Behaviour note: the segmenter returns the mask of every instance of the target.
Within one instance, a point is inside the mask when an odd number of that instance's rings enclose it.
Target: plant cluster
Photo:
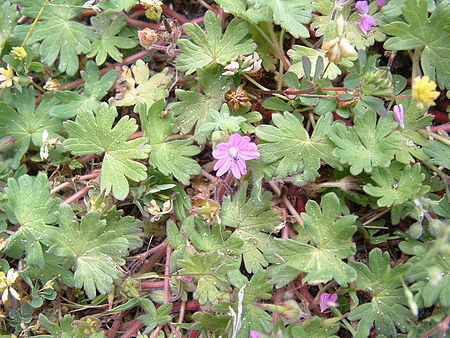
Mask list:
[[[450,122],[450,3],[446,0],[218,0],[213,1],[103,0],[0,0],[0,333],[6,336],[99,337],[443,337],[450,324]]]

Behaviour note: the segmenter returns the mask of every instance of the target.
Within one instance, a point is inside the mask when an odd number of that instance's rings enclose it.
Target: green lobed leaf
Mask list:
[[[83,94],[79,94],[72,91],[55,91],[55,96],[58,100],[60,104],[54,104],[49,110],[49,114],[56,117],[64,119],[72,118],[82,111],[92,112],[101,104],[101,100],[107,95],[109,90],[117,79],[117,75],[115,70],[112,70],[100,77],[100,73],[98,68],[93,61],[89,61],[86,65],[86,70],[80,72],[81,76],[85,81]]]
[[[425,178],[425,174],[421,173],[421,169],[420,164],[417,163],[413,166],[402,166],[400,170],[398,166],[391,168],[378,168],[373,170],[371,178],[375,183],[377,185],[367,184],[363,188],[370,196],[380,197],[377,202],[378,206],[386,206],[399,205],[408,201],[420,197],[429,191],[431,187],[422,184]]]
[[[295,240],[290,239],[286,240],[277,240],[277,248],[273,248],[270,252],[275,253],[281,257],[281,261],[288,266],[299,270],[299,273],[303,271],[309,273],[302,281],[309,282],[321,281],[326,282],[333,279],[340,284],[348,283],[356,279],[356,270],[341,260],[355,254],[355,244],[347,240],[356,232],[355,222],[356,216],[352,215],[342,215],[340,202],[335,193],[328,193],[322,197],[320,205],[316,202],[312,200],[308,201],[306,208],[306,213],[301,214],[304,221],[304,230],[311,244],[309,244],[300,237]]]
[[[290,33],[296,38],[300,37],[309,38],[309,30],[302,24],[307,24],[311,22],[312,0],[255,0],[256,8],[267,8],[272,10],[274,23],[279,25]]]
[[[137,106],[140,102],[150,106],[155,102],[161,99],[168,97],[169,93],[166,86],[172,81],[172,75],[168,75],[168,68],[150,77],[150,71],[146,63],[140,59],[131,67],[131,72],[128,67],[123,67],[120,80],[126,88],[125,90],[119,92],[114,98],[110,98],[109,103],[115,106]]]
[[[5,190],[7,201],[4,206],[4,210],[11,223],[20,226],[10,237],[8,247],[8,254],[18,259],[25,250],[28,263],[37,266],[43,269],[45,264],[42,247],[40,243],[43,234],[46,230],[47,226],[56,222],[58,213],[57,200],[50,198],[50,191],[51,185],[44,173],[40,173],[36,176],[23,175],[17,180],[13,178],[8,179],[8,184]]]
[[[435,140],[427,143],[424,149],[425,154],[431,157],[430,163],[440,166],[444,166],[445,168],[450,169],[450,146],[447,144],[439,142]]]
[[[95,61],[98,65],[102,65],[106,60],[108,56],[118,62],[122,61],[122,54],[119,50],[119,48],[124,49],[129,49],[138,45],[138,41],[128,37],[118,35],[127,24],[125,15],[120,15],[112,21],[105,15],[97,15],[92,17],[91,22],[95,29],[98,35],[98,39],[93,42],[90,51],[86,56],[90,58],[95,56]]]
[[[17,11],[17,6],[14,4],[12,4],[8,1],[3,1],[0,7],[0,54],[15,24],[15,20],[18,14]]]
[[[198,300],[201,304],[215,304],[226,297],[228,293],[231,289],[226,274],[230,271],[237,268],[237,261],[233,258],[225,256],[217,251],[205,253],[199,253],[192,249],[185,252],[185,256],[179,263],[181,267],[180,274],[191,275],[193,276],[196,282],[196,288],[194,292],[194,298]]]
[[[41,42],[39,50],[43,63],[51,67],[60,56],[58,67],[58,71],[65,72],[69,75],[73,75],[78,71],[79,65],[78,54],[87,53],[91,50],[91,42],[96,39],[95,34],[91,28],[81,23],[71,20],[80,14],[83,10],[82,5],[86,2],[83,0],[55,0],[45,6],[44,10],[32,32],[27,42],[30,45]],[[25,7],[22,14],[35,18],[44,4],[44,0],[22,0],[20,1]],[[13,31],[19,36],[24,38],[32,25],[20,25]]]
[[[156,308],[152,301],[146,298],[140,300],[142,306],[148,314],[139,316],[137,320],[141,322],[147,326],[143,333],[145,334],[152,332],[155,327],[159,325],[163,325],[171,321],[172,317],[170,316],[170,312],[172,309],[172,304],[168,303],[169,304],[163,304],[156,309]]]
[[[383,253],[380,249],[376,248],[369,253],[369,267],[360,262],[352,262],[348,263],[358,272],[358,277],[355,283],[357,288],[365,292],[369,293],[372,297],[371,301],[358,306],[349,313],[348,319],[353,320],[359,320],[360,336],[368,335],[370,329],[374,324],[377,329],[378,333],[391,337],[397,337],[397,332],[396,327],[405,333],[411,327],[412,313],[405,307],[406,301],[402,287],[401,275],[405,270],[405,266],[399,265],[392,269],[389,262],[389,255],[387,252]]]
[[[242,55],[246,56],[254,52],[256,47],[255,43],[245,37],[249,34],[247,23],[234,19],[228,25],[223,35],[220,20],[213,12],[209,11],[205,14],[204,26],[205,24],[205,32],[196,24],[189,23],[185,25],[185,31],[191,40],[182,39],[177,42],[182,51],[177,60],[178,70],[187,72],[185,74],[191,74],[197,70],[208,66],[214,63],[224,65]]]
[[[382,31],[394,37],[388,38],[384,44],[384,48],[390,50],[398,50],[423,49],[421,55],[421,64],[425,75],[428,75],[431,79],[436,80],[443,89],[450,87],[450,39],[448,29],[448,18],[450,15],[450,3],[447,1],[442,1],[428,18],[428,1],[424,0],[408,0],[403,8],[403,16],[407,22],[396,21],[384,26]]]
[[[283,177],[303,171],[304,180],[310,181],[314,181],[318,175],[318,170],[321,165],[321,160],[325,161],[333,167],[341,168],[336,158],[332,155],[333,145],[326,134],[331,127],[333,119],[331,113],[321,116],[311,136],[310,137],[302,124],[302,117],[297,118],[295,115],[286,112],[283,115],[277,114],[272,115],[272,119],[275,126],[267,125],[261,125],[257,127],[256,134],[261,140],[267,142],[259,144],[258,149],[261,154],[261,159],[268,164],[279,160],[276,171],[276,175]]]
[[[172,134],[174,122],[172,112],[163,118],[161,115],[165,107],[165,100],[160,100],[148,108],[144,105],[137,108],[139,112],[143,130],[145,134],[149,139],[149,143],[151,147],[151,151],[149,159],[149,163],[154,166],[165,175],[173,174],[178,180],[184,184],[189,184],[189,179],[191,175],[199,174],[201,170],[200,165],[190,157],[196,155],[201,151],[198,147],[194,145],[192,140],[168,140],[167,137]]]
[[[248,201],[246,197],[247,191],[247,184],[244,184],[233,199],[227,196],[224,200],[222,209],[219,216],[223,225],[235,229],[229,239],[239,238],[243,243],[241,251],[246,269],[249,273],[259,271],[268,264],[262,253],[270,247],[274,242],[274,238],[271,234],[277,232],[276,228],[281,222],[276,213],[272,208],[272,202],[271,204],[272,195],[267,192],[263,193],[261,201],[257,201],[253,196]]]
[[[116,224],[107,226],[107,221],[101,219],[101,215],[96,211],[90,211],[82,218],[80,223],[74,218],[74,214],[70,206],[64,204],[60,206],[59,226],[49,228],[43,235],[43,242],[50,247],[48,252],[57,256],[69,258],[70,267],[74,272],[74,287],[83,288],[90,299],[94,298],[97,291],[102,294],[106,294],[114,288],[113,281],[121,276],[118,267],[125,264],[123,257],[127,256],[130,243],[122,229]]]
[[[388,167],[393,159],[399,143],[403,141],[401,134],[396,130],[397,124],[390,119],[385,117],[380,117],[377,122],[377,114],[373,110],[368,110],[362,115],[356,116],[354,120],[354,127],[349,127],[342,123],[337,123],[326,133],[336,146],[332,154],[340,159],[341,164],[350,164],[350,171],[353,175],[357,175],[364,171],[368,173],[372,172],[372,169],[378,167]]]
[[[199,77],[199,83],[204,95],[193,91],[176,90],[176,94],[178,101],[170,107],[174,114],[175,118],[175,122],[182,134],[188,134],[195,126],[195,135],[199,134],[199,128],[209,120],[210,109],[219,110],[223,102],[225,93],[229,90],[229,77],[222,76],[223,69],[220,67],[207,69],[199,69],[197,73]],[[202,137],[198,140],[202,143],[205,143],[205,138]]]
[[[26,153],[31,146],[37,147],[42,146],[42,134],[45,129],[49,133],[49,137],[61,137],[56,133],[62,130],[62,124],[60,119],[50,116],[49,111],[55,102],[49,95],[44,95],[43,99],[37,108],[35,108],[35,90],[31,87],[24,87],[22,93],[13,94],[11,100],[11,105],[0,101],[0,137],[5,137],[9,136],[15,139],[11,147],[14,151],[13,167],[17,168],[23,155]]]
[[[100,182],[100,188],[108,194],[112,191],[113,195],[118,199],[122,200],[126,198],[129,192],[129,185],[127,178],[137,182],[146,179],[146,167],[134,159],[146,159],[150,150],[150,146],[146,143],[147,139],[142,137],[127,141],[127,140],[137,129],[136,121],[124,115],[113,128],[114,121],[117,116],[116,108],[103,103],[95,111],[95,113],[85,111],[78,114],[75,121],[66,121],[64,125],[70,136],[64,143],[64,147],[76,155],[97,154],[104,154]]]

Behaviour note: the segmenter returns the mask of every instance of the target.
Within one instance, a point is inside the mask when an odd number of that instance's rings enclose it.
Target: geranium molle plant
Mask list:
[[[213,151],[213,157],[219,161],[214,165],[214,170],[218,170],[216,174],[218,177],[223,175],[223,174],[231,169],[231,171],[234,177],[239,179],[243,175],[247,174],[246,161],[258,158],[260,157],[256,144],[250,141],[250,137],[237,134],[232,134],[228,143],[222,143],[218,145],[217,149]]]
[[[369,12],[369,6],[367,2],[368,1],[358,1],[355,6],[357,10],[360,14],[361,16],[361,20],[358,24],[358,25],[362,31],[366,34],[370,31],[373,26],[377,26],[377,22],[375,18],[368,14]]]

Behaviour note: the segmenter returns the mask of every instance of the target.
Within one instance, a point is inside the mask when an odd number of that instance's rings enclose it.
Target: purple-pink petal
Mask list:
[[[261,338],[261,333],[257,331],[250,331],[250,338]]]
[[[358,1],[355,6],[355,7],[360,14],[367,14],[369,11],[369,6],[367,2],[368,1]]]
[[[367,14],[365,14],[361,16],[361,20],[358,24],[358,25],[362,31],[366,34],[370,31],[372,27],[377,25],[377,23],[376,19],[371,16]]]
[[[386,1],[384,0],[377,0],[377,5],[380,7],[382,7],[386,5]]]
[[[403,128],[405,127],[404,120],[404,111],[403,104],[399,104],[401,105],[395,105],[393,109],[394,114],[394,118],[397,123]]]
[[[214,166],[214,170],[217,170],[216,175],[220,176],[231,169],[231,171],[234,177],[239,179],[243,175],[247,174],[246,162],[244,161],[255,159],[261,157],[257,149],[257,145],[251,141],[250,137],[237,134],[233,134],[227,143],[222,143],[217,146],[217,149],[213,150],[212,154],[214,158],[218,160]]]
[[[321,312],[323,312],[329,308],[331,306],[337,301],[338,296],[335,292],[335,294],[322,293],[320,297],[320,306]]]

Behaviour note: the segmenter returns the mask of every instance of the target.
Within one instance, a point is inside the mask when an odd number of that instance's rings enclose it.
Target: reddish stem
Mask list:
[[[120,326],[120,324],[124,315],[124,313],[120,313],[114,321],[112,326],[108,333],[107,337],[109,338],[113,338],[115,337]]]
[[[196,300],[190,300],[185,303],[185,310],[194,311],[196,311],[200,309],[200,303]],[[180,311],[182,305],[181,301],[180,303],[174,304],[171,312],[176,312]]]
[[[130,338],[134,336],[136,331],[137,331],[144,325],[143,323],[136,320],[132,326],[126,331],[124,335],[121,336],[121,338]]]
[[[76,201],[83,196],[90,190],[94,188],[91,186],[86,186],[76,193],[71,196],[67,199],[64,201],[60,203],[63,204],[69,204]]]
[[[429,337],[438,331],[441,331],[441,333],[439,337],[444,337],[450,323],[450,315],[449,315],[441,322],[434,328],[423,335],[422,334],[421,338],[425,338]]]
[[[450,123],[447,123],[442,125],[431,127],[431,131],[434,132],[436,132],[440,130],[446,131],[450,131]]]
[[[129,64],[134,62],[139,59],[140,59],[153,52],[153,48],[149,50],[144,50],[137,53],[129,57],[122,60],[122,62],[115,63],[111,65],[100,70],[100,74],[104,74],[110,70],[114,69],[119,66]],[[67,90],[78,86],[84,83],[84,79],[79,79],[77,80],[69,83],[58,88],[58,90],[62,91],[63,90]]]
[[[150,23],[139,20],[130,17],[126,17],[126,22],[132,26],[140,28],[150,28],[155,30],[160,28],[160,25],[158,24]]]
[[[194,331],[191,331],[189,338],[198,338],[200,335],[200,331],[196,330],[192,330]]]
[[[185,17],[177,12],[166,5],[163,5],[162,7],[164,14],[176,19],[182,24],[188,23],[190,20]]]
[[[226,190],[229,184],[233,181],[233,177],[234,177],[231,171],[230,169],[223,183],[219,182],[219,187],[217,188],[217,192],[216,199],[219,201],[221,201]]]
[[[51,190],[50,194],[53,194],[62,189],[72,184],[73,182],[74,181],[79,181],[96,178],[97,177],[100,175],[100,172],[95,172],[90,174],[89,174],[75,177],[74,180],[70,181],[65,182],[57,186]]]
[[[90,161],[91,160],[95,158],[100,155],[94,154],[88,154],[90,155],[85,155],[78,159],[77,158],[77,162],[81,163],[85,163]]]
[[[147,290],[163,288],[164,286],[164,282],[141,282],[140,287],[142,288],[140,289]]]
[[[143,253],[136,256],[130,257],[130,259],[135,259],[142,260],[149,256],[150,255],[156,252],[164,249],[167,245],[167,244],[165,241]]]
[[[135,133],[126,140],[129,141],[130,141],[138,138],[143,136],[144,134],[144,132],[140,131],[142,132],[137,132]]]

